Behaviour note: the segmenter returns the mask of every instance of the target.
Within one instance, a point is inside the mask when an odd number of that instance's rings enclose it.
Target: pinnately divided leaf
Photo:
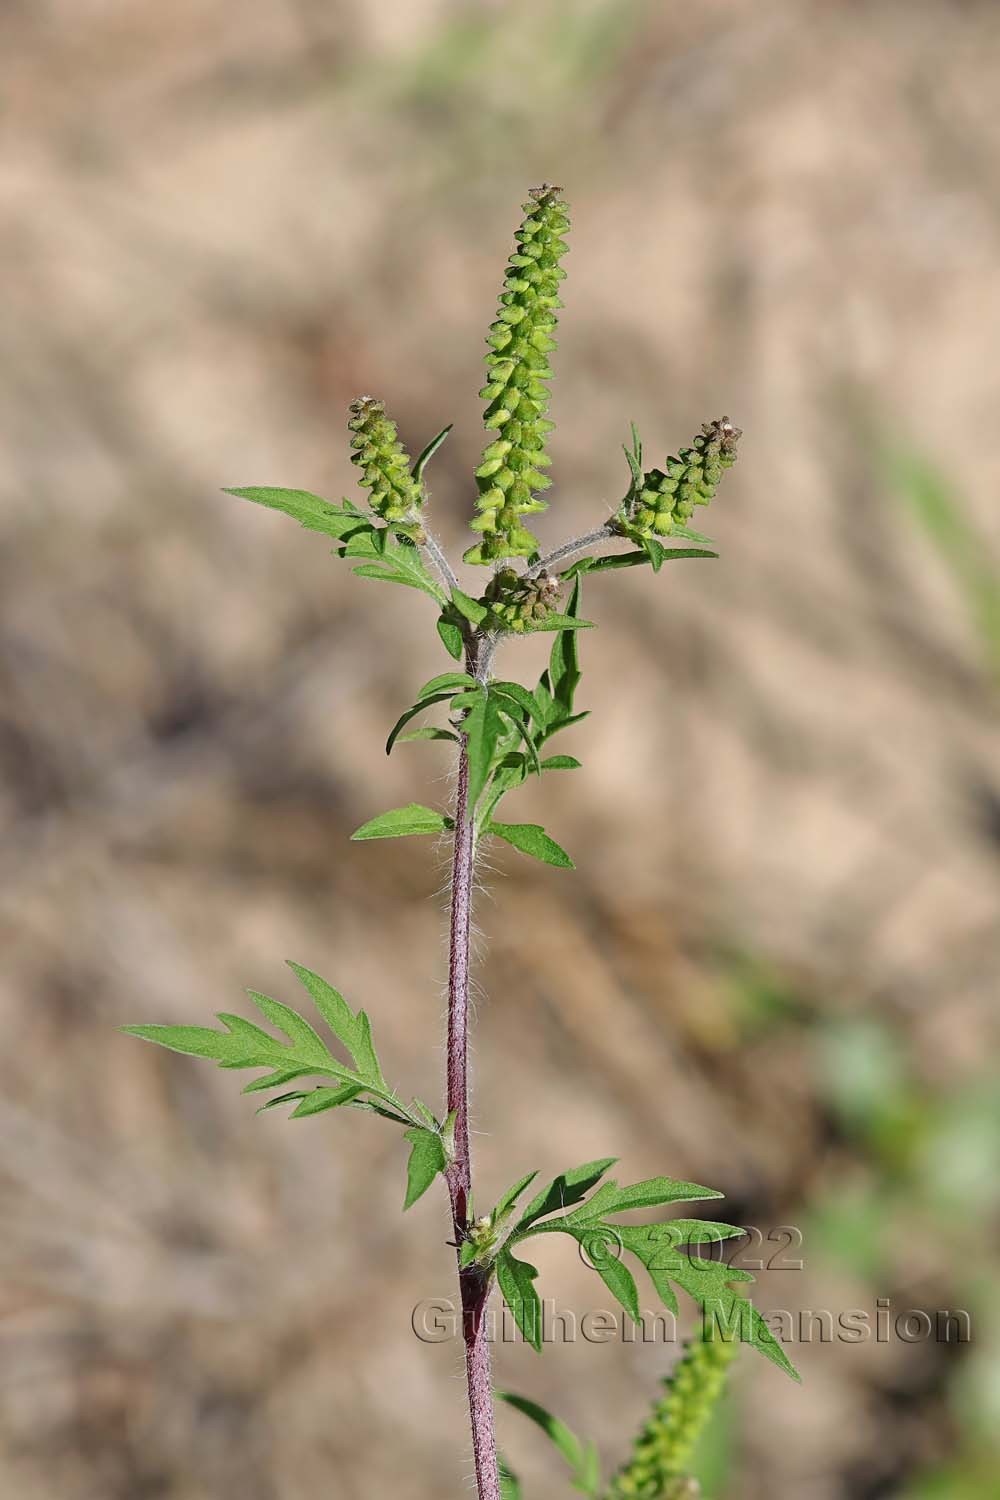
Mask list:
[[[420,804],[412,803],[403,807],[390,810],[373,818],[356,830],[350,837],[354,841],[401,837],[412,835],[437,833],[453,827],[453,819]]]
[[[369,1021],[363,1010],[354,1015],[338,993],[309,971],[293,966],[315,999],[319,1010],[353,1058],[355,1070],[335,1058],[311,1024],[289,1007],[256,991],[247,992],[269,1022],[285,1033],[286,1043],[240,1015],[218,1013],[225,1030],[195,1026],[141,1025],[121,1028],[128,1034],[185,1054],[209,1058],[227,1070],[249,1068],[271,1070],[244,1087],[245,1094],[281,1087],[296,1079],[311,1076],[327,1076],[337,1080],[338,1087],[296,1092],[283,1097],[300,1101],[295,1113],[300,1116],[354,1101],[361,1093],[370,1091],[377,1102],[409,1119],[407,1111],[387,1085],[373,1047]]]
[[[652,1178],[622,1188],[610,1178],[588,1197],[615,1159],[592,1162],[556,1177],[528,1206],[500,1251],[509,1258],[523,1240],[548,1233],[566,1233],[576,1240],[588,1262],[633,1319],[639,1320],[638,1292],[633,1276],[620,1257],[627,1250],[643,1264],[662,1302],[677,1315],[676,1284],[701,1306],[706,1336],[748,1343],[797,1381],[798,1373],[760,1314],[733,1286],[754,1281],[749,1272],[697,1254],[690,1246],[717,1243],[746,1233],[740,1227],[713,1221],[680,1218],[643,1226],[612,1222],[607,1215],[693,1199],[722,1197],[717,1191],[666,1177]]]
[[[289,961],[289,967],[307,990],[330,1029],[350,1054],[360,1077],[384,1092],[386,1085],[373,1045],[369,1018],[364,1010],[353,1013],[341,994],[317,974],[305,967]]]

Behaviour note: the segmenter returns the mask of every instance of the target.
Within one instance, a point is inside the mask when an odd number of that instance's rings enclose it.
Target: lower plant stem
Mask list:
[[[471,1168],[469,1137],[468,1041],[471,914],[474,865],[474,810],[469,804],[469,763],[464,738],[460,750],[454,814],[454,838],[451,887],[447,1056],[447,1110],[454,1115],[454,1155],[447,1172],[455,1242],[460,1248],[470,1224]],[[474,1458],[479,1500],[501,1500],[493,1416],[491,1362],[485,1315],[490,1291],[488,1277],[476,1267],[459,1268],[459,1275],[469,1403]],[[471,675],[480,676],[480,638],[476,637],[469,647],[466,664]]]

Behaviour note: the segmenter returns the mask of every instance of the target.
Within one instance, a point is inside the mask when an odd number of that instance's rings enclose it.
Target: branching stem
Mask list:
[[[441,578],[450,596],[459,585],[458,580],[440,543],[426,528],[422,519],[415,512],[411,512],[410,519],[420,525],[424,538],[422,545],[428,557]]]
[[[527,569],[524,575],[527,579],[534,577],[566,558],[588,547],[617,536],[609,522],[591,531],[561,545]]]

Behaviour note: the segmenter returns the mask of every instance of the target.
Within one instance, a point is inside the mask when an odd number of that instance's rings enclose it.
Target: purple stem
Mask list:
[[[474,865],[474,809],[469,806],[469,764],[464,737],[460,752],[454,815],[454,841],[451,890],[447,1057],[447,1110],[454,1113],[454,1155],[446,1173],[456,1245],[462,1244],[470,1223],[471,1168],[468,1109],[468,1035],[471,909]],[[501,1500],[493,1415],[491,1361],[485,1314],[489,1296],[489,1277],[476,1267],[459,1268],[469,1405],[474,1458],[479,1500]],[[471,641],[467,654],[468,671],[478,676],[480,638]]]

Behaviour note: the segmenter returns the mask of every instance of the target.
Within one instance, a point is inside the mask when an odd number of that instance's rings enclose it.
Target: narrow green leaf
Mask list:
[[[537,1220],[549,1214],[579,1202],[618,1159],[608,1158],[589,1162],[560,1174],[541,1190],[528,1206],[517,1226],[517,1231],[520,1235]]]
[[[500,1492],[501,1500],[522,1500],[522,1490],[519,1479],[509,1467],[501,1454],[498,1459],[498,1468],[500,1483]]]
[[[572,869],[576,867],[566,852],[537,824],[508,824],[491,821],[486,831],[497,836],[517,849],[540,861],[555,867]]]
[[[621,1304],[634,1322],[638,1324],[640,1320],[640,1313],[637,1287],[634,1279],[627,1267],[609,1250],[604,1254],[591,1255],[591,1264],[612,1294]]]
[[[439,1128],[438,1122],[433,1113],[425,1103],[419,1099],[414,1098],[413,1102],[416,1110],[426,1123],[431,1130],[438,1132]]]
[[[453,588],[451,598],[458,611],[475,626],[481,624],[489,612],[487,607],[480,602],[475,600],[459,589]]]
[[[538,1175],[537,1169],[526,1175],[506,1191],[501,1197],[494,1208],[491,1216],[494,1223],[506,1217],[522,1193]]]
[[[675,523],[670,534],[672,538],[678,537],[708,547],[714,546],[714,540],[687,526]]]
[[[339,992],[319,975],[305,967],[289,961],[289,967],[306,989],[330,1029],[350,1053],[361,1076],[376,1087],[385,1091],[386,1085],[372,1042],[369,1019],[362,1009],[355,1015]]]
[[[437,621],[437,631],[446,649],[451,657],[456,660],[461,660],[464,649],[464,640],[461,629],[455,624],[442,616]]]
[[[513,1256],[508,1249],[503,1249],[496,1262],[496,1272],[499,1289],[513,1316],[517,1327],[528,1344],[540,1354],[542,1337],[542,1313],[541,1304],[533,1284],[538,1275],[537,1268]]]
[[[413,1123],[411,1118],[387,1106],[379,1100],[359,1098],[350,1102],[352,1107],[375,1113],[398,1124],[409,1125]]]
[[[386,742],[386,755],[390,754],[402,729],[415,717],[436,704],[449,701],[452,695],[451,691],[443,691],[427,697],[413,705],[401,714],[391,730]]]
[[[541,621],[532,623],[527,628],[526,633],[541,633],[554,631],[563,632],[573,632],[584,629],[595,628],[593,622],[587,620],[574,618],[566,614],[554,612]]]
[[[573,712],[575,691],[582,677],[579,660],[579,646],[574,632],[568,630],[560,632],[553,645],[550,657],[549,678],[553,700],[566,715]],[[567,617],[574,620],[578,617],[581,599],[581,577],[576,575],[566,612]]]
[[[697,1201],[723,1198],[723,1193],[693,1183],[679,1181],[666,1177],[656,1177],[622,1188],[606,1183],[595,1196],[573,1214],[572,1219],[576,1222],[617,1212],[683,1201]]]
[[[616,1236],[623,1247],[635,1255],[645,1267],[652,1283],[663,1304],[675,1317],[679,1315],[678,1301],[670,1281],[670,1269],[662,1265],[662,1255],[658,1253],[657,1241],[650,1237],[646,1226],[614,1225]]]
[[[631,477],[630,495],[636,487],[642,487],[643,474],[640,462],[633,451],[623,444],[623,450],[630,469]]]
[[[724,1338],[736,1338],[756,1349],[797,1383],[801,1378],[788,1356],[752,1303],[730,1287],[729,1282],[752,1282],[753,1277],[747,1272],[713,1262],[694,1263],[689,1257],[679,1255],[671,1274],[674,1281],[699,1303],[710,1327],[715,1327]]]
[[[339,1107],[355,1099],[363,1090],[361,1086],[353,1085],[346,1085],[337,1089],[322,1086],[308,1092],[290,1115],[291,1120],[316,1114],[332,1108]]]
[[[356,510],[339,507],[307,491],[272,487],[228,487],[223,491],[265,507],[281,511],[298,521],[303,527],[340,540],[361,524],[367,524]]]
[[[584,1445],[568,1427],[540,1404],[527,1398],[509,1392],[497,1391],[498,1398],[524,1415],[541,1429],[557,1449],[575,1475],[583,1469],[586,1451]]]
[[[366,822],[350,836],[355,841],[400,837],[419,834],[438,833],[453,826],[452,819],[422,805],[411,803],[406,806],[388,811]]]
[[[212,1028],[196,1026],[151,1024],[147,1025],[127,1025],[120,1029],[126,1034],[153,1042],[170,1050],[189,1055],[210,1058],[221,1062],[231,1055],[235,1057],[245,1056],[245,1047],[236,1040]]]
[[[145,1025],[121,1028],[126,1033],[185,1054],[209,1058],[225,1069],[264,1068],[272,1070],[268,1077],[254,1081],[253,1091],[282,1085],[294,1078],[311,1075],[330,1076],[351,1084],[362,1082],[353,1072],[331,1055],[308,1023],[288,1008],[269,998],[250,992],[268,1019],[281,1028],[289,1039],[288,1045],[241,1017],[220,1015],[225,1032],[206,1027]]]
[[[434,677],[422,686],[417,695],[418,700],[425,700],[447,692],[449,696],[457,692],[475,687],[475,679],[467,673],[447,672]]]
[[[241,1092],[247,1094],[261,1091],[274,1087],[279,1087],[298,1078],[306,1076],[314,1076],[313,1070],[309,1068],[292,1068],[278,1073],[256,1078],[244,1086]]]
[[[502,692],[496,692],[492,684],[490,691],[499,703],[501,710],[515,729],[519,740],[523,743],[527,757],[535,774],[541,775],[541,766],[536,746],[529,726],[525,721],[520,705]]]
[[[301,1091],[290,1091],[271,1098],[257,1108],[255,1113],[259,1114],[294,1100],[304,1100],[307,1096],[307,1092]]]
[[[536,720],[540,718],[538,705],[532,693],[522,685],[511,681],[500,680],[490,683],[490,692],[497,692],[513,701],[521,711],[524,718]]]
[[[416,730],[397,736],[397,743],[403,743],[415,741],[439,741],[443,740],[457,742],[459,737],[454,732],[437,727],[427,726]]]
[[[611,554],[600,557],[583,559],[566,570],[562,577],[579,577],[583,573],[593,573],[646,565],[651,561],[650,553],[643,549]],[[696,548],[671,548],[662,548],[663,555],[659,563],[681,558],[717,558],[719,554],[715,551]]]
[[[411,1142],[412,1148],[408,1163],[408,1180],[404,1211],[418,1200],[431,1184],[439,1173],[443,1173],[446,1165],[444,1152],[440,1137],[435,1131],[419,1127],[414,1127],[405,1132],[405,1138]]]
[[[412,476],[417,482],[421,481],[423,472],[427,464],[446,439],[452,429],[453,424],[448,424],[424,448],[413,465],[412,470]]]
[[[485,787],[493,767],[497,743],[506,731],[498,700],[484,687],[480,686],[472,692],[456,695],[452,706],[468,708],[460,727],[461,732],[466,738],[469,769],[469,781],[468,798],[470,807],[474,808]]]
[[[541,770],[564,770],[581,768],[581,762],[573,756],[565,755],[554,755],[541,761]]]
[[[643,539],[642,546],[650,560],[654,574],[659,572],[665,556],[665,548],[654,538],[648,537]]]

